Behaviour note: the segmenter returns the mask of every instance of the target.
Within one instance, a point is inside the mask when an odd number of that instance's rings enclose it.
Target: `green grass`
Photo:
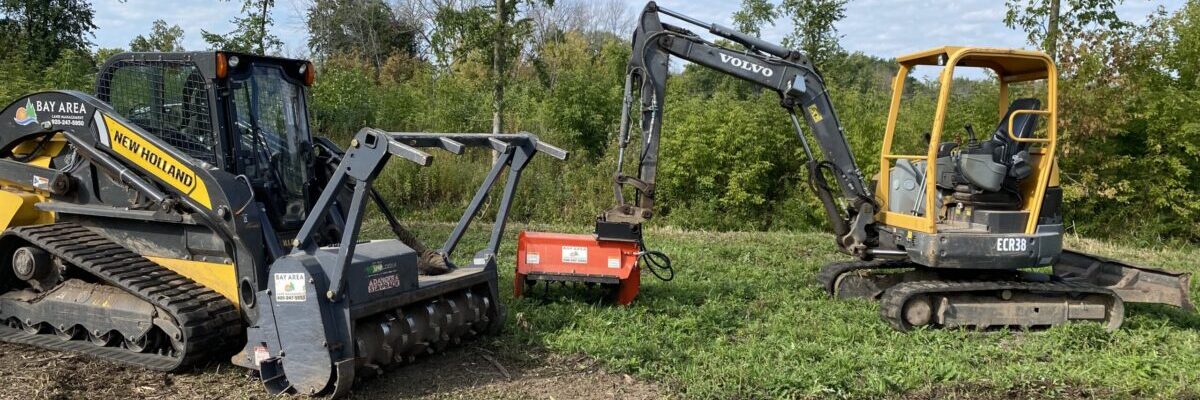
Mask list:
[[[1129,305],[1123,329],[1108,334],[1097,324],[1074,324],[1036,332],[1006,331],[926,330],[909,333],[895,332],[879,319],[877,304],[867,301],[835,301],[826,299],[813,276],[823,264],[846,259],[835,252],[830,236],[818,233],[720,233],[651,229],[647,234],[648,243],[672,256],[678,273],[674,282],[661,282],[646,274],[640,296],[632,306],[623,308],[600,304],[601,293],[581,287],[550,290],[548,298],[511,299],[516,234],[523,226],[510,226],[501,251],[501,289],[510,314],[506,332],[488,343],[516,358],[530,348],[594,357],[613,370],[656,381],[688,398],[869,398],[915,392],[935,394],[969,387],[967,397],[1001,395],[1034,387],[1038,394],[1053,397],[1069,390],[1113,398],[1195,397],[1200,383],[1200,317],[1165,306]],[[1145,265],[1194,272],[1200,268],[1200,250],[1125,248],[1069,237],[1071,247]],[[483,246],[486,224],[480,224],[459,247],[457,258],[464,259]],[[444,224],[413,224],[412,228],[431,243],[439,243],[451,227]],[[377,223],[367,233],[377,237],[386,235]],[[533,230],[564,230],[536,225]],[[584,232],[588,229],[577,227],[567,231]]]

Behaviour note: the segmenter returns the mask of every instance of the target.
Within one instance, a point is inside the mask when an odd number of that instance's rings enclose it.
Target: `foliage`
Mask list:
[[[276,36],[270,33],[269,29],[273,22],[270,12],[276,0],[244,0],[241,10],[246,16],[234,18],[231,22],[236,28],[232,32],[225,34],[213,33],[202,29],[202,38],[209,44],[211,49],[239,52],[263,54],[275,54],[280,52],[282,48],[282,41]]]
[[[771,24],[778,15],[778,12],[770,1],[766,0],[743,0],[741,7],[733,16],[734,26],[737,30],[757,36],[761,35],[761,29],[764,24]]]
[[[1116,7],[1125,0],[1066,0],[1064,9],[1062,0],[1006,0],[1007,11],[1004,22],[1009,27],[1027,32],[1029,43],[1037,45],[1056,59],[1061,38],[1074,38],[1089,28],[1097,26],[1107,29],[1120,29],[1130,26],[1127,22],[1122,21],[1116,11]]]
[[[34,64],[34,70],[52,65],[64,53],[86,51],[91,44],[88,38],[96,27],[92,21],[94,13],[89,4],[82,0],[0,0],[0,44],[8,55],[18,57]]]
[[[1062,102],[1067,145],[1064,149],[1064,170],[1071,181],[1065,194],[1072,207],[1067,210],[1072,219],[1089,231],[1104,231],[1107,227],[1121,226],[1130,231],[1196,240],[1200,238],[1200,229],[1195,222],[1200,215],[1200,118],[1194,110],[1200,109],[1200,84],[1196,59],[1200,35],[1200,3],[1191,2],[1174,15],[1158,15],[1134,36],[1118,31],[1100,31],[1084,36],[1078,45],[1064,49],[1063,68],[1067,77]]]
[[[308,9],[306,23],[310,35],[309,44],[315,54],[324,57],[356,57],[370,64],[377,75],[388,58],[395,54],[415,55],[418,47],[418,38],[419,22],[405,19],[395,13],[389,5],[382,0],[315,0]]]
[[[835,24],[845,17],[846,4],[849,0],[783,0],[779,6],[781,14],[790,18],[795,30],[783,41],[785,45],[799,48],[815,62],[819,65],[842,54],[843,50],[838,42],[840,38]]]
[[[183,29],[178,25],[174,25],[168,26],[166,22],[160,19],[153,22],[151,31],[148,36],[138,35],[129,44],[131,51],[138,52],[179,52],[184,51],[182,44],[184,33]]]

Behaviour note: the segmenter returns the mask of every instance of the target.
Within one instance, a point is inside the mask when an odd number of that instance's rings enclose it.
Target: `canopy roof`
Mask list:
[[[939,66],[957,59],[956,66],[988,68],[993,70],[1007,82],[1043,79],[1048,76],[1048,71],[1053,70],[1053,62],[1044,52],[1014,49],[979,47],[943,46],[898,57],[898,62],[910,68],[919,65]]]

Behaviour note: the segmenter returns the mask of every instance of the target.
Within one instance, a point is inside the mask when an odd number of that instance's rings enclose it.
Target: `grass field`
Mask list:
[[[660,384],[681,396],[691,398],[870,398],[882,396],[933,397],[1028,397],[1175,398],[1200,396],[1200,317],[1170,307],[1129,305],[1123,329],[1108,334],[1097,324],[1075,324],[1037,332],[1007,331],[928,330],[909,333],[895,332],[879,319],[877,305],[867,301],[831,301],[814,282],[814,273],[826,263],[845,259],[834,252],[831,237],[817,233],[715,233],[652,229],[646,234],[648,243],[672,256],[679,276],[672,282],[661,282],[648,275],[643,278],[642,294],[632,307],[622,308],[602,304],[599,290],[580,287],[552,288],[546,297],[511,299],[511,288],[516,232],[525,227],[511,225],[501,252],[501,289],[510,314],[506,333],[484,345],[518,360],[532,347],[562,354],[581,354],[598,360],[610,371],[629,374]],[[1200,250],[1121,247],[1070,237],[1069,247],[1150,266],[1196,272],[1200,267]],[[475,228],[459,248],[457,258],[467,257],[483,246],[485,232]],[[413,226],[430,244],[439,243],[451,226],[418,224]],[[368,236],[384,237],[386,232],[377,223],[368,228]],[[564,230],[535,226],[532,230]],[[565,230],[583,233],[586,227]]]

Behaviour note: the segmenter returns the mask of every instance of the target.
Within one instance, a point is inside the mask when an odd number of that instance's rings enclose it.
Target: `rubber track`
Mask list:
[[[822,284],[827,295],[831,298],[836,298],[835,285],[838,277],[848,273],[861,270],[876,269],[893,269],[912,268],[918,265],[906,260],[876,260],[874,261],[859,261],[835,263],[827,265],[821,268],[817,275],[818,282]]]
[[[1030,292],[1072,294],[1096,294],[1108,296],[1114,300],[1114,305],[1121,312],[1115,317],[1123,321],[1123,304],[1119,296],[1108,289],[1088,284],[1065,282],[1028,282],[1006,281],[922,281],[918,282],[905,282],[893,286],[883,294],[880,306],[880,316],[894,328],[900,331],[907,331],[913,328],[903,321],[903,309],[905,304],[916,295],[953,293],[984,292],[1003,290],[1013,290]],[[1111,321],[1106,318],[1106,327]],[[1117,321],[1118,328],[1122,321]]]
[[[5,327],[0,330],[0,339],[58,350],[81,352],[98,358],[135,365],[154,370],[177,371],[232,348],[244,332],[238,310],[228,299],[210,289],[153,262],[79,225],[70,223],[51,224],[12,228],[4,234],[16,236],[62,259],[74,267],[79,268],[168,312],[183,336],[178,341],[182,347],[172,356],[133,352],[117,347],[100,347],[85,341],[64,341],[52,335],[32,335]]]

